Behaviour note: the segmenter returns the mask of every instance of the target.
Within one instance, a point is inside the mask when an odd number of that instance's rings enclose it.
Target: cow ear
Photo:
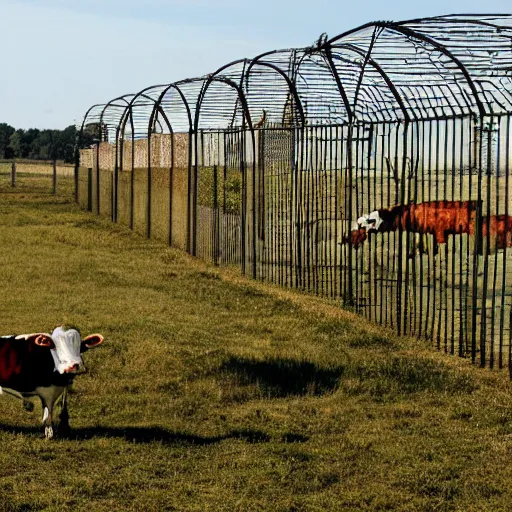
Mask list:
[[[34,343],[39,346],[53,349],[55,346],[52,338],[49,334],[43,333],[34,333],[30,334],[19,335],[14,339],[18,340],[23,339]]]
[[[104,337],[100,334],[91,334],[82,340],[81,349],[82,353],[83,352],[89,349],[94,348],[100,345],[104,341]]]
[[[34,339],[34,343],[39,346],[47,348],[54,349],[55,347],[52,337],[46,334],[40,334]]]

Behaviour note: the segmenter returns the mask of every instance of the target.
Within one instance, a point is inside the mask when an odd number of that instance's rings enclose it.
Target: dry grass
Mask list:
[[[2,334],[48,329],[61,322],[79,325],[85,334],[96,330],[105,334],[105,345],[85,355],[91,372],[76,379],[70,400],[72,437],[47,443],[42,437],[38,414],[26,413],[18,402],[3,397],[0,419],[0,511],[59,510],[296,511],[361,510],[443,511],[510,510],[511,504],[512,405],[507,375],[471,367],[467,361],[436,354],[419,341],[398,338],[337,307],[335,303],[241,278],[234,270],[215,268],[75,208],[68,195],[54,197],[26,188],[13,191],[0,182],[0,269]]]

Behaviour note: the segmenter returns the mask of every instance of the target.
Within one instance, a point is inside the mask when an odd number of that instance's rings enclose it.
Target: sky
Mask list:
[[[324,32],[331,37],[371,21],[384,20],[397,21],[414,18],[457,13],[512,13],[512,0],[433,0],[417,2],[409,0],[258,0],[251,2],[235,0],[0,0],[0,24],[4,51],[1,56],[0,105],[0,120],[18,128],[62,128],[80,122],[89,107],[127,93],[135,93],[146,87],[205,75],[236,59],[255,56],[269,50],[309,46]]]

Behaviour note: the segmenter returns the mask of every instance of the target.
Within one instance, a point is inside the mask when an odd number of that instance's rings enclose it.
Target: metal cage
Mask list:
[[[97,140],[95,147],[83,149],[76,168],[77,200],[85,207],[217,264],[234,264],[253,277],[312,292],[338,300],[376,322],[396,328],[398,333],[431,338],[439,348],[491,367],[512,366],[512,223],[510,194],[512,94],[512,17],[508,15],[452,15],[399,22],[373,22],[330,39],[322,36],[312,47],[271,51],[250,59],[235,61],[207,76],[154,87],[92,107],[85,115],[80,131],[93,130]]]

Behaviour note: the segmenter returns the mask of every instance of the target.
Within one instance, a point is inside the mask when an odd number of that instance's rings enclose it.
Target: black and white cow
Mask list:
[[[46,438],[51,439],[54,435],[54,427],[58,426],[63,432],[69,428],[67,406],[67,391],[75,376],[86,371],[81,353],[103,343],[103,335],[93,334],[82,339],[77,329],[58,326],[51,334],[38,333],[0,337],[0,394],[5,393],[23,399],[28,409],[32,404],[25,400],[29,397],[38,396],[42,402],[43,412],[42,420]],[[56,414],[56,406],[60,406],[60,414]]]

